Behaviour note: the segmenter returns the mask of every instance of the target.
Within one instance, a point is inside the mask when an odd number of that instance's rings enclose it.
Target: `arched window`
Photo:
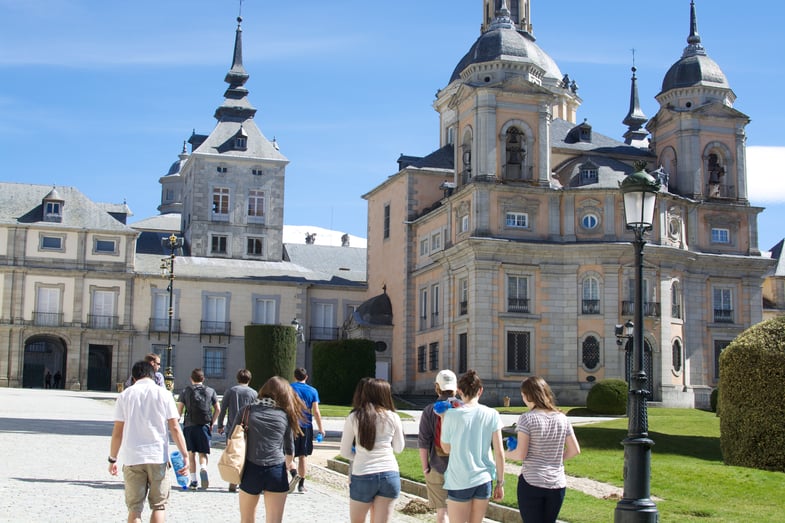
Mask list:
[[[461,183],[466,184],[470,182],[472,177],[472,135],[470,130],[468,130],[464,133],[461,147],[459,152],[461,169],[460,173]]]
[[[595,277],[591,276],[584,279],[582,283],[582,314],[600,314],[599,280]]]
[[[673,341],[672,348],[672,366],[674,371],[678,373],[682,371],[683,358],[682,347],[681,343],[678,339]]]
[[[682,313],[681,300],[682,302],[681,290],[679,282],[673,282],[671,289],[671,295],[672,307],[671,314],[672,318],[682,319]]]
[[[505,152],[504,179],[519,180],[524,179],[524,168],[526,152],[524,145],[524,136],[518,128],[514,127],[510,127],[506,132],[505,139]]]
[[[582,343],[582,347],[581,360],[584,367],[588,370],[594,370],[600,365],[600,345],[597,338],[593,336],[587,336]]]

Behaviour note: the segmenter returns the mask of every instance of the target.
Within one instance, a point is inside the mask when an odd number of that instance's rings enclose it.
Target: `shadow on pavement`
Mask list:
[[[113,424],[112,421],[68,420],[42,419],[12,418],[0,418],[0,432],[23,433],[39,433],[63,435],[106,436],[111,436]]]
[[[99,489],[124,490],[124,483],[116,481],[84,480],[66,480],[42,478],[25,478],[13,477],[8,479],[19,481],[33,483],[54,483],[69,484],[79,486],[84,486]]]

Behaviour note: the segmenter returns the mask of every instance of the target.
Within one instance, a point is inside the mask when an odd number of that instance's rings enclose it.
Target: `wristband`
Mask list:
[[[111,464],[113,464],[117,462],[117,458],[110,456],[108,456],[108,462]]]
[[[496,486],[499,487],[503,487],[505,483],[504,479],[499,481],[498,480]]]

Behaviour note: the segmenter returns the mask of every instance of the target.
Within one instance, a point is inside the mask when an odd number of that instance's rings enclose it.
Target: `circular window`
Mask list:
[[[597,228],[599,224],[599,218],[594,213],[590,213],[585,215],[581,219],[581,224],[583,228],[590,230]]]
[[[375,350],[378,352],[382,352],[386,351],[387,347],[386,343],[382,341],[377,341],[375,344]]]

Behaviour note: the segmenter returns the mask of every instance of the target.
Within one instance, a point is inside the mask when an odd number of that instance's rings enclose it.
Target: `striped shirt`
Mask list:
[[[528,484],[541,488],[552,489],[566,488],[566,479],[564,471],[563,456],[566,438],[574,432],[571,425],[564,413],[534,410],[525,413],[520,416],[517,423],[517,431],[529,435],[528,453],[523,463],[521,473]]]

